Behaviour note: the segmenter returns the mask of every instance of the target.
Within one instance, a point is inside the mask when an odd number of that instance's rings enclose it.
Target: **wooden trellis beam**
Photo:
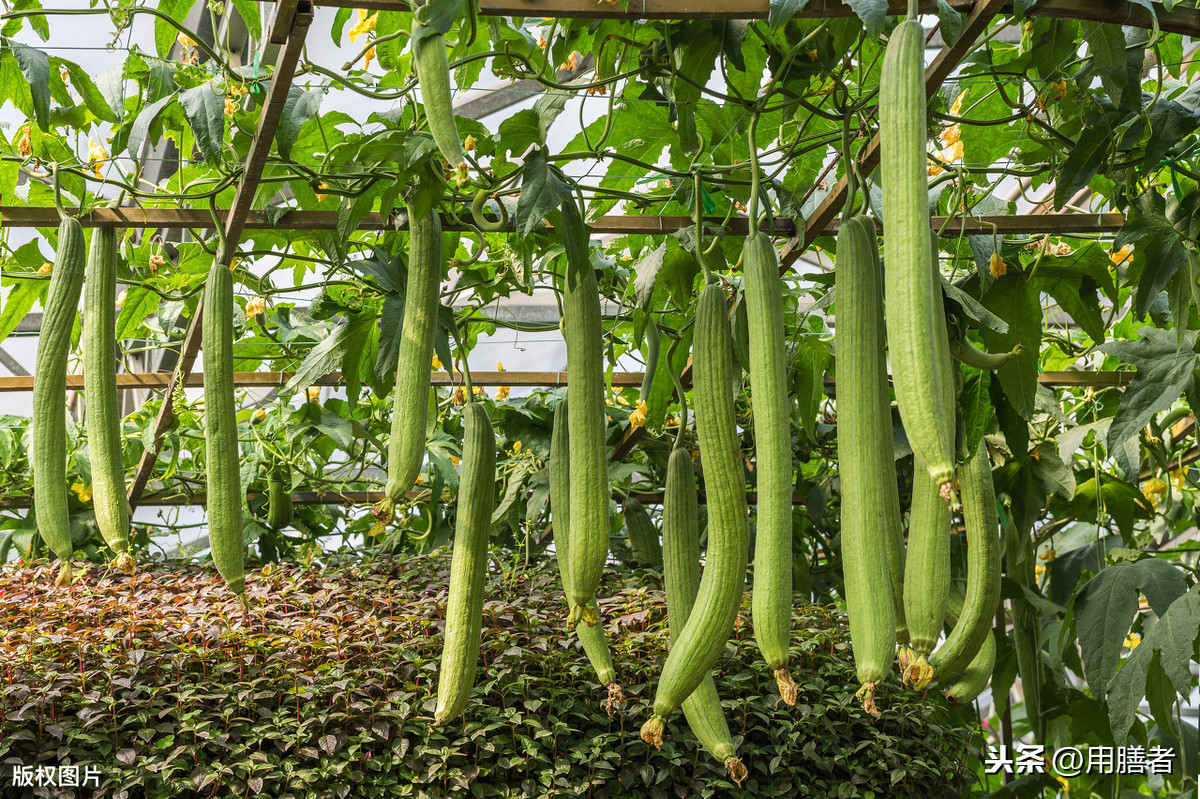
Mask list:
[[[237,247],[275,135],[313,16],[311,0],[279,0],[276,17],[269,39],[273,43],[283,43],[274,68],[268,93],[230,210],[224,217],[224,234],[227,247],[225,257],[230,264],[236,256]],[[127,495],[131,507],[136,507],[152,473],[164,436],[174,419],[173,403],[169,399],[176,385],[187,380],[200,349],[202,322],[202,308],[198,304],[182,345],[179,360],[166,389],[168,401],[163,402],[152,429],[153,445],[147,449],[139,463]]]
[[[1057,235],[1114,233],[1124,224],[1125,215],[1115,212],[1092,214],[1065,213],[1059,214],[991,215],[970,218],[931,216],[931,225],[942,230],[945,237],[977,233],[1011,235],[1051,233]],[[124,229],[177,229],[213,230],[214,223],[209,211],[201,209],[155,209],[113,208],[95,210],[78,218],[84,227],[110,227]],[[588,225],[594,234],[635,235],[667,235],[695,225],[689,216],[639,216],[607,215]],[[262,210],[242,213],[242,230],[300,230],[323,231],[337,229],[337,212],[291,211],[273,222]],[[0,206],[0,226],[11,228],[55,228],[58,224],[57,213],[53,207]],[[356,228],[363,231],[382,231],[395,229],[389,219],[372,211]],[[745,235],[748,231],[748,219],[737,216],[722,226],[729,235]],[[791,220],[776,219],[774,232],[781,236],[795,236],[797,228]],[[829,218],[820,230],[812,232],[812,237],[835,234],[840,228],[840,218]],[[446,232],[475,230],[473,226],[444,216],[443,228]],[[720,227],[725,218],[714,216],[705,220]],[[218,219],[229,220],[228,211],[218,211]]]
[[[705,18],[710,19],[764,19],[769,13],[769,0],[744,0],[739,4],[715,0],[629,0],[627,9],[619,3],[593,0],[479,0],[480,14],[498,16],[651,19]],[[1045,16],[1115,24],[1150,29],[1154,25],[1149,9],[1139,3],[1122,0],[1040,0],[1025,11],[1025,16]],[[1160,31],[1200,37],[1200,10],[1179,5],[1169,11],[1155,3]],[[854,10],[843,0],[811,0],[793,16],[803,19],[853,16]],[[315,0],[318,6],[371,10],[409,11],[412,4],[406,0]],[[948,0],[950,6],[963,13],[972,13],[987,0]],[[887,15],[892,16],[907,14],[907,0],[888,0]],[[936,0],[918,0],[921,14],[937,14],[938,7]],[[1012,0],[1004,0],[994,13],[1011,14],[1015,8]]]
[[[472,383],[478,386],[499,386],[552,388],[569,385],[569,374],[565,371],[472,371]],[[1038,383],[1050,387],[1124,387],[1137,375],[1135,371],[1047,371],[1038,375]],[[117,375],[117,389],[165,389],[173,386],[173,375],[161,372],[153,373],[122,373]],[[233,385],[240,388],[280,388],[292,378],[293,372],[264,371],[260,372],[236,372]],[[32,391],[33,376],[0,377],[0,394]],[[619,388],[640,387],[644,377],[643,372],[613,372],[612,385]],[[462,374],[457,372],[452,376],[446,371],[431,372],[431,386],[463,386]],[[341,387],[347,384],[341,372],[332,372],[312,381],[311,386],[328,387]],[[83,390],[83,375],[67,375],[67,390]],[[183,379],[185,387],[203,387],[203,374],[190,374]],[[837,385],[832,378],[825,378],[825,385],[832,388]]]

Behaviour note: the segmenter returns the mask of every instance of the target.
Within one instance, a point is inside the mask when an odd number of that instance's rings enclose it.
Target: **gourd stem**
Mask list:
[[[907,7],[907,17],[910,19],[916,19],[919,14],[919,5],[918,0],[908,0]]]
[[[751,237],[758,232],[758,211],[760,184],[760,175],[756,142],[756,136],[759,114],[757,110],[752,114],[748,129],[749,156],[751,172],[751,185],[749,203],[749,230]]]
[[[693,218],[695,226],[695,253],[703,272],[705,286],[711,284],[713,280],[703,248],[703,222],[701,197],[703,189],[699,171],[693,172],[694,188]]]
[[[687,424],[687,414],[686,393],[682,384],[680,376],[673,368],[673,360],[675,351],[683,338],[675,338],[669,348],[666,366],[680,404],[679,426],[676,435],[673,448],[681,448]]]
[[[56,160],[52,166],[53,192],[53,197],[54,205],[61,221],[66,219],[67,215],[62,203],[61,186],[59,171],[59,164]]]

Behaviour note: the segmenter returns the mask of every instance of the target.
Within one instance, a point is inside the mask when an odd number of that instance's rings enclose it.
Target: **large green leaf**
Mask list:
[[[1137,242],[1138,247],[1127,276],[1127,281],[1136,285],[1134,312],[1137,317],[1144,316],[1179,268],[1187,263],[1187,249],[1181,236],[1165,215],[1165,201],[1157,191],[1150,189],[1138,196],[1131,206],[1125,223],[1117,235],[1114,246],[1118,248]]]
[[[1200,636],[1200,586],[1194,586],[1189,592],[1175,599],[1128,657],[1111,682],[1108,695],[1111,727],[1115,742],[1125,743],[1140,701],[1149,693],[1160,693],[1169,686],[1161,684],[1165,676],[1173,693],[1188,696],[1194,683],[1190,668],[1197,640]],[[1162,671],[1151,670],[1151,663],[1156,660]],[[1148,679],[1155,681],[1154,685],[1148,685]]]
[[[1175,333],[1152,327],[1144,327],[1138,331],[1140,338],[1128,341],[1110,341],[1099,349],[1135,366],[1138,371],[1134,378],[1124,390],[1117,413],[1109,430],[1108,447],[1112,452],[1125,442],[1135,437],[1154,415],[1170,408],[1195,382],[1195,371],[1200,365],[1200,356],[1194,351],[1196,332],[1187,332],[1185,348],[1178,347]],[[1122,464],[1128,473],[1137,468],[1137,463]]]
[[[34,116],[39,128],[44,131],[48,130],[50,110],[50,69],[49,58],[45,51],[10,41],[6,43],[15,58],[28,84],[28,88],[31,94]]]
[[[196,144],[203,158],[210,163],[215,164],[220,160],[223,146],[225,125],[224,108],[224,95],[217,94],[213,85],[203,84],[179,93],[179,100],[194,134]]]
[[[1024,274],[1017,270],[1012,270],[993,283],[983,298],[983,306],[1008,322],[1007,332],[999,333],[985,328],[980,331],[988,350],[992,352],[1003,352],[1011,350],[1019,343],[1024,347],[1023,352],[996,371],[996,378],[1015,411],[1026,420],[1032,418],[1037,387],[1038,363],[1042,330],[1042,310],[1038,293],[1026,280]]]
[[[1144,595],[1154,611],[1161,616],[1166,613],[1171,604],[1187,590],[1184,574],[1177,567],[1157,558],[1147,558],[1136,561],[1122,561],[1106,568],[1085,584],[1077,596],[1074,607],[1078,635],[1086,677],[1095,697],[1104,697],[1119,662],[1124,641],[1132,626],[1138,611],[1139,596]]]

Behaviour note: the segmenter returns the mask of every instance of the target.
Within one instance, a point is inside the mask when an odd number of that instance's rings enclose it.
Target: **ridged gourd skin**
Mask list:
[[[895,28],[888,43],[880,76],[879,124],[881,145],[881,178],[884,208],[887,218],[886,321],[897,404],[909,443],[938,485],[944,485],[947,500],[954,471],[953,426],[947,423],[950,411],[945,406],[937,362],[938,350],[929,343],[945,326],[944,318],[936,313],[930,277],[931,266],[929,205],[927,196],[926,131],[926,98],[924,84],[925,35],[920,22],[909,18]]]
[[[435,724],[442,724],[463,712],[474,684],[481,639],[484,580],[488,566],[488,547],[496,489],[494,432],[485,408],[481,403],[469,402],[464,410],[464,439],[461,477],[453,545],[444,641],[435,712]]]
[[[244,599],[244,552],[242,494],[234,385],[233,342],[233,276],[223,257],[218,255],[211,266],[205,285],[203,301],[202,342],[204,384],[206,459],[206,508],[212,558],[219,572],[231,591]]]
[[[606,443],[605,390],[601,314],[598,288],[594,271],[589,262],[580,266],[568,263],[562,319],[570,381],[568,412],[569,437],[571,442],[570,545],[569,565],[571,598],[584,623],[595,624],[599,622],[594,601],[608,553],[610,492]]]
[[[559,571],[568,605],[569,616],[574,608],[569,587],[570,576],[568,566],[570,548],[569,523],[570,515],[569,502],[571,481],[570,464],[570,452],[567,402],[565,398],[555,406],[549,462],[548,466],[551,510],[553,515],[551,528]],[[603,625],[576,624],[575,632],[600,682],[609,691],[606,709],[610,715],[624,700],[623,692],[618,682]],[[598,615],[598,608],[592,610]]]
[[[994,669],[997,656],[997,645],[993,634],[989,630],[977,653],[960,676],[953,680],[946,688],[944,693],[948,701],[953,704],[967,704],[974,701],[988,685]]]
[[[928,468],[914,454],[915,462],[912,506],[908,543],[903,603],[908,626],[910,646],[901,650],[900,659],[904,680],[923,690],[932,675],[927,659],[942,632],[950,586],[950,509]],[[956,367],[951,358],[948,334],[943,324],[928,343],[933,348],[943,393],[943,405],[949,412],[947,421],[952,429],[956,429],[953,409],[956,403],[954,371]],[[936,234],[930,230],[931,254],[931,277],[935,318],[944,319],[944,304],[941,285]]]
[[[85,298],[82,314],[82,330],[85,418],[92,478],[93,506],[97,525],[104,539],[117,556],[116,567],[127,573],[133,574],[134,564],[130,551],[130,513],[126,492],[124,462],[121,440],[121,420],[116,382],[117,348],[115,334],[116,314],[115,310],[117,251],[117,231],[112,228],[93,228],[86,272]]]
[[[444,36],[437,34],[424,37],[415,43],[413,62],[416,70],[422,101],[433,138],[443,157],[453,168],[464,162],[464,154],[455,121],[450,83],[450,73]],[[414,38],[422,25],[419,11],[413,11],[412,31]]]
[[[272,473],[268,479],[268,526],[274,530],[280,530],[289,526],[292,521],[294,508],[289,487],[285,481],[285,475],[278,473]]]
[[[895,483],[886,483],[880,462],[893,457],[890,415],[884,416],[881,398],[888,390],[877,361],[883,357],[877,343],[881,300],[871,247],[873,236],[858,219],[845,221],[838,234],[835,273],[836,310],[835,347],[837,362],[837,443],[841,490],[841,539],[844,586],[852,648],[858,678],[862,685],[858,695],[867,711],[878,716],[873,697],[875,685],[885,678],[895,657],[896,629],[888,561],[888,529],[881,522],[889,513],[890,493],[897,490]]]
[[[661,568],[663,564],[663,552],[658,532],[641,502],[632,497],[628,497],[624,505],[623,514],[630,542],[631,556],[635,564],[641,567]]]
[[[675,448],[669,457],[664,489],[663,510],[663,562],[669,636],[673,645],[691,612],[700,585],[698,502],[691,457],[684,448]],[[717,759],[726,765],[732,779],[740,786],[748,772],[738,757],[712,675],[708,672],[682,706],[686,721],[699,742]]]
[[[928,659],[935,679],[943,683],[947,676],[960,674],[975,657],[990,630],[1000,598],[1000,550],[999,527],[991,467],[986,445],[981,444],[972,458],[962,467],[960,479],[960,494],[963,510],[968,565],[966,595],[962,614],[948,636]]]
[[[32,396],[32,467],[34,482],[34,504],[38,531],[42,539],[61,561],[58,583],[66,582],[71,573],[70,559],[73,552],[73,542],[69,522],[66,441],[66,376],[72,329],[84,280],[85,255],[83,230],[78,220],[67,217],[59,225],[56,255],[43,308],[42,332],[38,340]]]
[[[749,345],[749,376],[753,407],[753,428],[756,453],[757,518],[752,595],[753,632],[764,658],[774,674],[782,697],[788,705],[795,705],[796,688],[788,667],[793,601],[792,552],[792,499],[793,481],[790,410],[783,310],[783,295],[779,261],[769,236],[756,231],[743,243],[742,258]]]
[[[906,564],[905,533],[898,489],[886,491],[884,524],[888,545],[888,571],[897,640],[901,643],[908,643],[909,636],[904,609],[903,596]],[[877,349],[881,355],[877,359],[879,375],[881,414],[881,428],[889,431],[881,442],[880,467],[884,486],[898,486],[894,446],[890,445],[892,422],[892,405],[886,359],[882,355],[886,349],[885,323],[883,317],[883,308],[881,303],[876,315]],[[879,298],[884,297],[883,272],[874,220],[865,216],[858,216],[857,221],[867,236],[867,247],[872,257],[874,272],[876,276],[876,293]]]
[[[722,654],[739,610],[745,585],[749,536],[744,474],[734,406],[734,380],[737,375],[727,304],[720,285],[710,284],[701,292],[697,307],[693,345],[693,393],[708,513],[708,541],[706,562],[694,608],[667,657],[657,686],[651,718],[641,727],[641,738],[660,747],[665,720],[691,695]]]
[[[391,431],[388,443],[388,479],[385,491],[387,500],[394,504],[402,501],[420,473],[426,450],[426,428],[431,368],[438,318],[439,294],[443,263],[441,226],[437,212],[432,210],[412,220],[409,243],[409,258],[404,311],[393,398]]]

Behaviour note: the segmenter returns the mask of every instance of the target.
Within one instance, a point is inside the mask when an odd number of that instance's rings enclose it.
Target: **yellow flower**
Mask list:
[[[432,370],[442,370],[443,366],[439,358],[435,354],[432,359]]]
[[[966,92],[964,91],[957,96],[950,109],[949,112],[951,116],[959,116],[961,112],[963,102],[965,98]]]
[[[629,415],[629,420],[632,427],[637,428],[644,426],[646,419],[647,407],[644,401],[639,401],[638,405]]]
[[[328,194],[320,193],[319,191],[315,193],[316,198],[320,201],[322,201],[327,198]],[[329,189],[328,184],[324,181],[320,181],[318,188],[321,189]]]
[[[102,147],[97,144],[89,137],[88,164],[98,178],[102,177],[101,167],[107,160],[107,155]]]
[[[183,49],[193,49],[197,47],[196,41],[186,34],[181,32],[177,37],[177,41]]]
[[[1126,245],[1118,250],[1110,251],[1109,258],[1115,264],[1120,264],[1132,260],[1132,245]]]
[[[38,273],[41,275],[50,275],[53,270],[53,265],[48,262],[44,262],[42,266],[39,268]]]
[[[321,389],[317,386],[310,386],[307,390],[307,398],[309,402],[314,403],[319,402]]]
[[[481,387],[475,385],[472,389],[473,396],[485,396],[485,390]]]
[[[148,266],[152,273],[156,273],[158,269],[165,265],[166,262],[164,257],[160,254],[154,254],[149,257],[148,262]]]
[[[699,451],[694,449],[691,453],[691,459],[694,464],[699,458]]]
[[[959,140],[947,146],[942,152],[942,159],[946,161],[957,161],[963,159],[964,149],[963,142]]]
[[[952,145],[960,141],[961,133],[959,124],[955,123],[942,131],[938,136],[947,146]]]
[[[364,57],[364,70],[368,70],[372,61],[375,57],[375,47],[373,46],[365,52]]]
[[[1061,786],[1061,792],[1069,795],[1070,791],[1070,784],[1068,780],[1059,775],[1055,775],[1055,777]]]
[[[616,398],[617,403],[628,406],[629,403],[622,395],[618,394]]]
[[[227,97],[224,102],[224,112],[225,116],[232,116],[239,110],[240,106],[234,99]]]
[[[476,142],[473,136],[468,135],[464,141],[464,150],[468,152],[473,152],[476,148]]]
[[[416,479],[416,486],[420,486],[424,485],[424,478],[423,474],[419,474]]]
[[[1143,637],[1139,634],[1130,632],[1125,638],[1123,644],[1124,647],[1130,650],[1135,649],[1140,643]]]
[[[1040,580],[1045,573],[1046,569],[1044,565],[1039,563],[1035,565],[1035,570],[1034,568],[1036,578]]]
[[[944,171],[939,165],[935,163],[930,163],[927,169],[927,176],[934,177],[940,174]]]
[[[86,504],[92,500],[92,490],[90,485],[77,482],[71,486],[71,490],[75,493],[80,501]]]
[[[1040,553],[1038,558],[1048,563],[1053,561],[1056,557],[1057,553],[1055,549],[1050,548]]]
[[[523,445],[521,441],[517,441],[513,444],[512,451],[515,454],[521,452],[523,448]]]
[[[118,307],[122,307],[126,300],[127,294],[127,290],[122,290],[118,296],[116,304]]]
[[[1172,483],[1177,490],[1182,491],[1186,484],[1186,475],[1184,469],[1174,469],[1170,474]]]
[[[457,467],[460,463],[460,458],[451,454],[449,458],[452,465]]]
[[[496,396],[497,400],[506,400],[509,396],[510,390],[510,386],[500,386],[497,390]]]
[[[497,360],[496,366],[496,370],[500,372],[506,371],[504,366],[503,366],[502,362],[498,361]]]
[[[1040,454],[1036,447],[1029,451],[1029,456],[1035,461],[1040,461]]]
[[[809,59],[814,62],[818,60],[818,51],[812,48],[806,49],[806,55]]]
[[[64,83],[68,83],[70,79],[70,74],[68,69],[64,66],[60,66],[60,78]]]
[[[267,412],[260,408],[255,411],[251,418],[251,422],[254,426],[260,424],[267,419]]]
[[[265,308],[265,299],[260,297],[254,297],[247,304],[245,313],[247,320],[262,312]]]
[[[997,251],[993,253],[989,261],[989,269],[993,278],[999,278],[1006,274],[1006,263]]]
[[[1164,498],[1168,490],[1168,486],[1166,482],[1159,478],[1152,478],[1146,482],[1143,488],[1143,494],[1146,499],[1150,501],[1152,506],[1156,508],[1159,501]]]
[[[665,425],[673,426],[677,424],[676,418],[672,415],[668,414],[665,418]]]
[[[378,17],[378,12],[372,13],[364,9],[357,9],[357,19],[356,23],[349,32],[348,37],[350,42],[353,43],[362,36],[375,30]]]
[[[27,157],[32,154],[31,133],[31,129],[28,125],[23,127],[21,136],[17,145],[18,152],[22,157]]]

